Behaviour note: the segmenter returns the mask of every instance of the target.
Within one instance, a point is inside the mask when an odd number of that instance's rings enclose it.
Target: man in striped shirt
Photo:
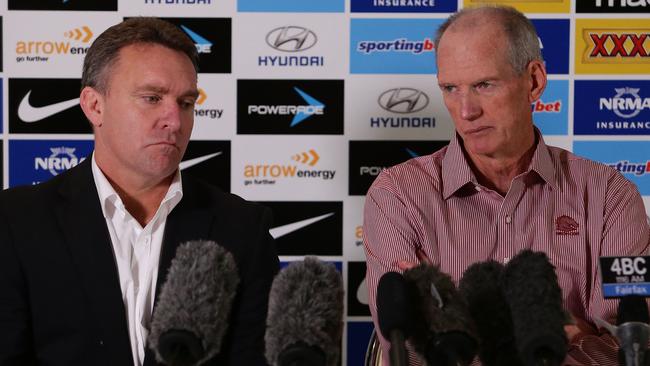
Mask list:
[[[445,104],[455,123],[456,134],[448,146],[431,155],[413,159],[382,172],[370,188],[366,200],[364,218],[364,241],[371,312],[376,325],[376,289],[380,277],[387,271],[400,271],[425,258],[458,281],[466,268],[476,262],[492,259],[505,263],[524,248],[545,252],[556,268],[566,310],[573,316],[575,323],[565,327],[570,346],[565,365],[617,365],[615,338],[592,325],[595,315],[613,322],[617,302],[603,299],[598,272],[599,256],[646,254],[649,246],[649,231],[642,200],[635,186],[612,168],[578,157],[567,151],[546,145],[539,131],[533,126],[531,103],[539,99],[546,85],[546,72],[534,26],[520,13],[508,7],[482,7],[463,10],[451,16],[439,29],[436,39],[438,78]],[[422,364],[415,355],[410,354],[411,365]],[[388,347],[387,341],[381,339],[385,351]]]

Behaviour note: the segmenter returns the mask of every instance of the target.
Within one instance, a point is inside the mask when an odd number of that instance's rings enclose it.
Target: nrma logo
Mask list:
[[[54,41],[50,40],[26,41],[18,41],[16,44],[16,62],[44,62],[48,61],[50,56],[55,55],[77,54],[84,55],[87,53],[93,36],[93,33],[87,25],[82,27],[73,29],[64,33],[64,38],[69,40]],[[78,44],[85,44],[88,46],[73,46],[73,43]]]
[[[66,147],[56,147],[50,148],[51,154],[49,157],[35,157],[34,162],[34,169],[37,171],[48,171],[53,176],[54,176],[75,166],[86,159],[84,157],[78,158],[75,154],[76,148]]]
[[[614,97],[606,98],[600,98],[599,103],[599,110],[607,110],[611,111],[621,118],[632,118],[640,114],[643,110],[650,109],[650,98],[642,98],[639,94],[640,88],[634,88],[627,87],[623,88],[615,88],[616,93]]]
[[[197,33],[187,27],[183,25],[180,25],[181,29],[192,39],[196,46],[198,54],[210,54],[211,52],[212,43]]]
[[[646,161],[645,163],[634,163],[624,160],[613,163],[607,164],[611,167],[617,170],[621,173],[633,174],[636,176],[642,176],[646,174],[650,174],[650,161]]]
[[[324,170],[316,169],[316,166],[320,159],[319,154],[313,149],[292,155],[290,159],[296,163],[282,164],[249,164],[244,167],[244,185],[273,185],[277,183],[278,179],[291,178],[312,179],[333,180],[337,170]]]
[[[400,38],[395,40],[385,41],[360,41],[357,45],[357,51],[366,54],[371,54],[375,52],[399,52],[416,54],[420,54],[424,52],[431,52],[434,48],[434,43],[429,37],[421,41],[411,41],[405,38]]]
[[[325,112],[325,105],[305,92],[294,86],[294,91],[308,104],[304,105],[248,105],[248,115],[294,115],[290,125],[292,128],[313,115],[323,115]]]

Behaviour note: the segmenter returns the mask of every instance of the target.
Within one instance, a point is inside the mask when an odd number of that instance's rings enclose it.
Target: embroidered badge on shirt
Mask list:
[[[556,219],[556,235],[578,235],[578,223],[572,218],[566,215],[562,215]]]

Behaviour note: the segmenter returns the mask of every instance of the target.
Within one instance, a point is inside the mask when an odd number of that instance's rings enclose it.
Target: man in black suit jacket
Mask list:
[[[158,276],[150,284],[154,303],[178,245],[185,241],[201,239],[213,240],[231,252],[236,260],[240,281],[221,351],[211,365],[264,365],[263,342],[269,288],[279,265],[270,233],[270,210],[182,175],[182,197],[166,216],[159,211],[171,186],[179,181],[178,166],[189,140],[193,121],[193,106],[198,94],[196,83],[197,54],[194,44],[174,26],[157,19],[136,18],[110,28],[96,39],[85,58],[80,103],[95,132],[95,150],[92,157],[66,172],[39,186],[14,188],[0,193],[0,365],[156,365],[153,354],[147,349],[144,356],[131,346],[134,341],[129,329],[141,323],[148,327],[150,315],[143,318],[130,316],[125,309],[129,301],[122,287],[116,252],[117,245],[129,248],[140,243],[115,243],[120,226],[113,226],[98,192],[97,173],[102,174],[134,222],[145,229],[153,222],[164,227],[157,268],[146,268]]]

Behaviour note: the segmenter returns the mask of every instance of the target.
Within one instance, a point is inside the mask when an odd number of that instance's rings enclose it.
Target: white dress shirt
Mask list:
[[[127,317],[129,335],[135,366],[140,366],[144,363],[146,341],[149,331],[158,272],[158,267],[163,237],[167,216],[182,198],[182,187],[180,171],[176,173],[168,190],[153,218],[143,228],[126,209],[121,199],[98,166],[93,153],[92,160],[92,169],[94,180],[98,193],[103,214],[107,225],[118,270],[121,291]]]

